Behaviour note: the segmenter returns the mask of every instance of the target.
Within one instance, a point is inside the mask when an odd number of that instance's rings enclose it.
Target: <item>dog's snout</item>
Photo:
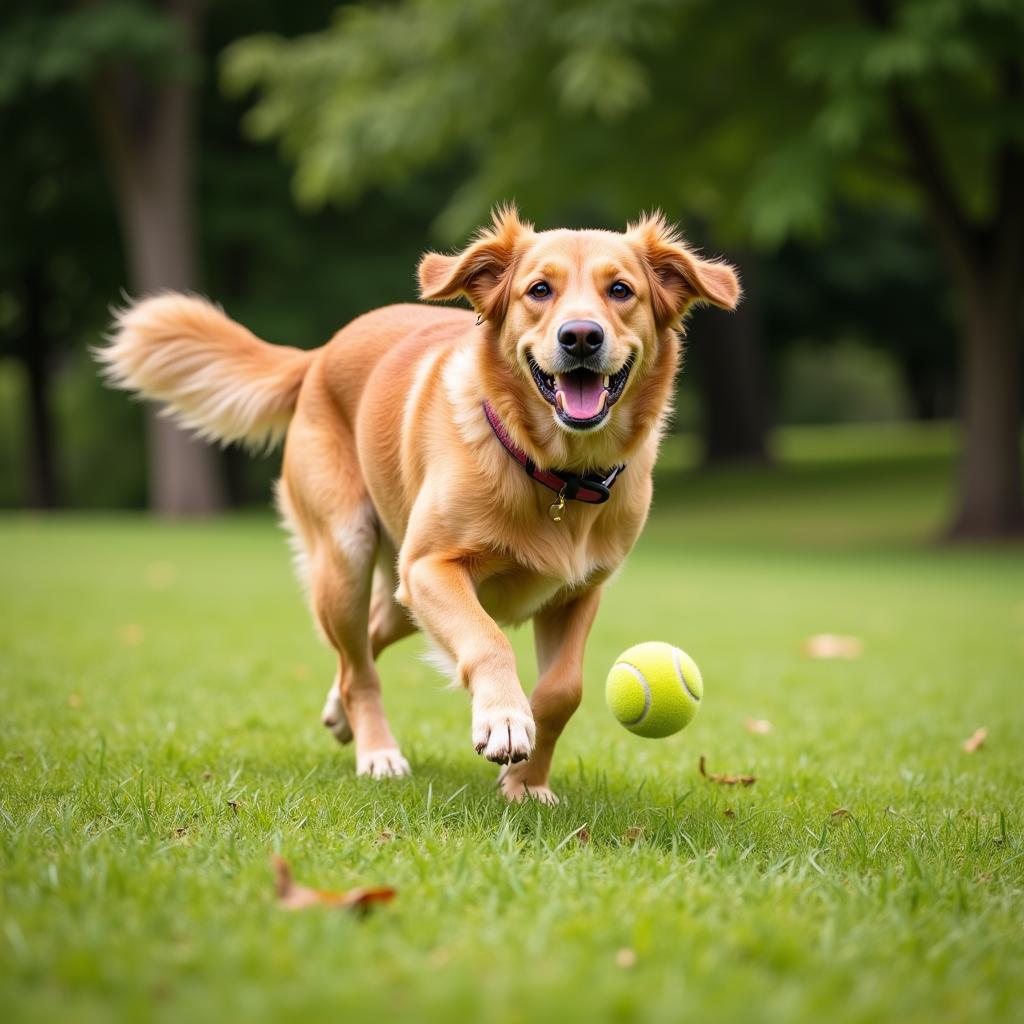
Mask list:
[[[580,359],[584,359],[598,351],[604,342],[604,331],[600,324],[591,320],[573,320],[565,322],[558,330],[557,338],[560,346],[567,352]]]

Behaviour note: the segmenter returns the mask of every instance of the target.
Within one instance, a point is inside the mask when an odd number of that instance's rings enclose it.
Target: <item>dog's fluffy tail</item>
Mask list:
[[[253,447],[270,447],[281,439],[294,411],[302,381],[314,357],[313,352],[265,343],[203,298],[167,292],[138,302],[117,312],[108,344],[94,351],[110,384],[168,404],[168,413],[203,437],[226,444],[237,441]]]

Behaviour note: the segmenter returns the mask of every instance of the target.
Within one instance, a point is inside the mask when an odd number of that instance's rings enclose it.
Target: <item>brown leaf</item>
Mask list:
[[[615,962],[616,966],[622,969],[631,969],[636,965],[637,959],[637,955],[635,951],[629,948],[622,948],[617,951],[615,958]]]
[[[134,624],[128,624],[121,627],[118,632],[119,639],[124,646],[136,646],[143,642],[144,636],[144,630],[140,625]]]
[[[732,775],[720,773],[708,773],[706,770],[706,763],[705,758],[702,754],[699,761],[699,770],[701,775],[710,782],[725,785],[738,785],[748,786],[754,784],[757,780],[756,776],[750,774]]]
[[[833,818],[843,818],[849,815],[848,809],[844,807],[840,807],[831,812],[830,817]]]
[[[379,845],[383,845],[393,841],[396,837],[395,833],[389,830],[383,830],[379,832],[375,842]]]
[[[771,722],[765,719],[754,719],[749,717],[744,721],[744,726],[747,732],[756,735],[764,735],[768,734],[772,731],[773,727]]]
[[[984,744],[988,735],[988,730],[984,727],[979,727],[969,738],[964,741],[963,746],[964,751],[968,753],[974,753],[980,749]]]
[[[835,659],[856,660],[861,656],[863,649],[863,644],[860,638],[856,637],[825,633],[811,636],[804,641],[803,652],[806,657],[814,659]]]
[[[583,845],[589,844],[591,840],[591,834],[589,830],[586,826],[581,826],[575,834],[578,842]]]
[[[642,839],[645,833],[645,829],[641,826],[631,826],[626,832],[624,838],[629,841],[633,842]]]
[[[392,902],[397,891],[390,887],[361,887],[342,892],[317,890],[296,883],[292,877],[290,867],[284,857],[274,856],[273,863],[276,880],[276,890],[279,906],[288,910],[297,910],[317,906],[322,906],[354,910],[365,914],[374,904]]]

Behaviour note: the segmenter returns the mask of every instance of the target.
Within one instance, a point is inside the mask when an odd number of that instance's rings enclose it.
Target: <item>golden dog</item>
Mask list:
[[[463,252],[451,256],[428,252],[418,267],[422,299],[468,299],[476,312],[411,304],[386,307],[359,317],[316,352],[268,345],[200,298],[170,293],[145,299],[118,315],[110,344],[98,353],[113,384],[167,403],[183,423],[220,442],[270,443],[288,432],[277,502],[294,541],[314,617],[339,659],[322,720],[342,743],[355,738],[357,772],[379,778],[410,772],[383,711],[375,657],[418,625],[451,660],[457,680],[471,693],[473,746],[488,759],[504,765],[499,781],[509,799],[556,800],[547,783],[555,743],[581,698],[583,652],[605,582],[631,551],[648,513],[655,457],[670,408],[679,359],[681,318],[695,301],[734,309],[740,289],[732,267],[698,258],[660,215],[647,216],[622,234],[596,230],[536,231],[505,207]],[[539,679],[528,701],[520,683],[513,651],[499,625],[533,618]]]

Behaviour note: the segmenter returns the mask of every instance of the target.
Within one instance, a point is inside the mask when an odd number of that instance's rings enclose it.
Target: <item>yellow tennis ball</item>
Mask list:
[[[699,667],[685,652],[667,643],[654,641],[635,645],[621,654],[609,673],[606,684],[606,702],[613,715],[625,728],[638,735],[649,738],[662,738],[678,732],[690,723],[698,711],[703,695],[703,683]]]

